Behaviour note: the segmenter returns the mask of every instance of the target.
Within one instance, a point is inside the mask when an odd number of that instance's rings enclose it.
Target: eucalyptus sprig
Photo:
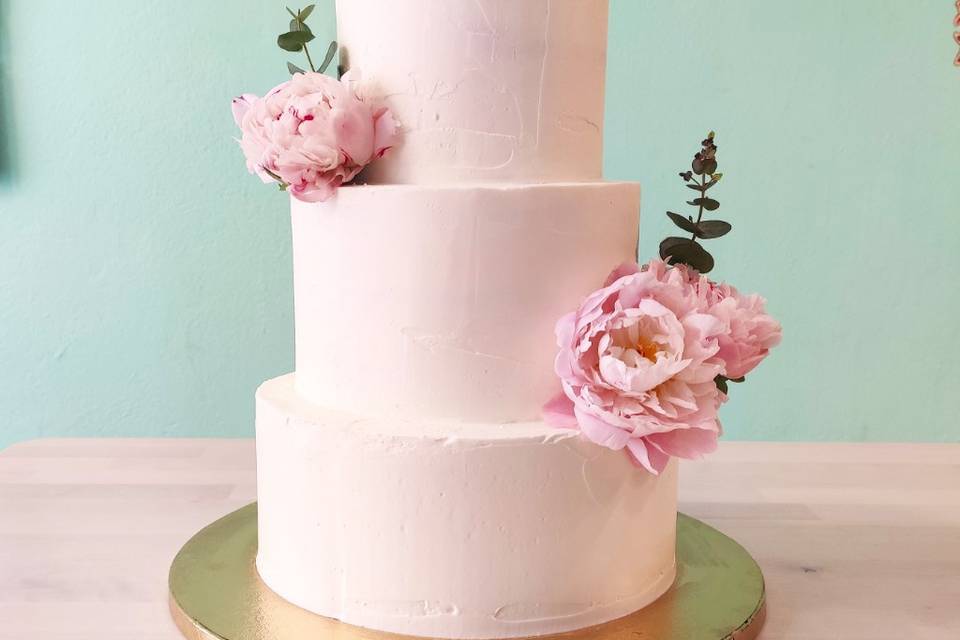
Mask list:
[[[701,143],[701,150],[696,153],[692,161],[690,170],[678,173],[688,188],[699,192],[699,196],[686,203],[698,208],[696,218],[668,211],[667,216],[681,229],[691,234],[689,238],[673,236],[665,238],[659,245],[660,257],[669,264],[685,264],[701,273],[707,273],[714,268],[714,258],[697,240],[718,238],[728,233],[733,226],[723,220],[703,220],[704,211],[716,211],[720,204],[717,200],[707,196],[707,191],[719,182],[723,174],[717,172],[716,146],[714,142],[714,134],[712,130]]]
[[[289,8],[285,8],[292,18],[289,23],[289,31],[279,35],[276,42],[280,48],[289,52],[296,52],[303,51],[311,71],[315,72],[324,73],[329,66],[337,52],[338,46],[336,41],[332,41],[329,46],[322,62],[319,67],[315,67],[307,46],[315,37],[311,30],[306,24],[306,20],[314,9],[315,5],[312,4],[295,12]],[[291,74],[306,72],[303,69],[288,61],[287,68]]]

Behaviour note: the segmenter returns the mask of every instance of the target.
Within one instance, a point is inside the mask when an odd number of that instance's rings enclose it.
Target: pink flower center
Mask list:
[[[642,337],[635,346],[635,350],[639,353],[640,356],[651,362],[656,362],[657,357],[657,353],[661,350],[660,346],[650,341],[644,340]]]
[[[657,340],[656,331],[646,331],[654,327],[644,327],[647,323],[642,320],[610,332],[611,346],[610,353],[630,366],[636,366],[642,358],[651,363],[656,363],[659,355],[668,349],[668,345]]]

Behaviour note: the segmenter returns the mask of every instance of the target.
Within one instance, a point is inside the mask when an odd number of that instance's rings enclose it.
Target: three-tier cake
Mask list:
[[[418,636],[485,638],[539,635],[581,628],[628,614],[652,602],[670,586],[675,574],[676,462],[657,477],[633,465],[627,456],[541,422],[541,407],[560,387],[554,371],[554,324],[619,263],[636,259],[640,186],[601,180],[607,0],[337,0],[341,59],[376,88],[403,128],[402,142],[364,172],[362,183],[343,186],[326,202],[292,201],[297,371],[264,383],[256,394],[259,521],[258,572],[270,589],[297,606],[356,625]]]

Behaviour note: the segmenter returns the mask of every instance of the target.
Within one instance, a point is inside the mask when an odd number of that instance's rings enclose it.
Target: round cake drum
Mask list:
[[[223,517],[200,531],[183,546],[171,565],[169,579],[171,611],[179,629],[190,640],[390,640],[407,637],[353,626],[308,612],[277,597],[258,577],[254,563],[257,545],[257,511],[256,502]],[[749,554],[736,542],[698,520],[679,513],[677,546],[678,576],[673,586],[656,602],[638,612],[614,621],[557,636],[587,640],[708,640],[727,638],[749,640],[757,636],[764,617],[764,583],[761,571]]]

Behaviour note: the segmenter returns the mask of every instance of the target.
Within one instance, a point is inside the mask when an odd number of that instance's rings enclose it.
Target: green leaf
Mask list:
[[[713,257],[697,242],[686,238],[667,238],[660,246],[661,258],[671,264],[685,264],[701,273],[707,273],[712,270],[714,263]],[[673,241],[667,246],[668,241]],[[684,240],[678,243],[677,240]]]
[[[317,70],[320,73],[324,73],[332,61],[338,50],[338,43],[334,40],[329,45],[323,60]]]
[[[713,158],[697,158],[695,157],[692,162],[691,165],[692,170],[698,175],[705,175],[703,174],[711,175],[715,173],[717,168],[717,161]]]
[[[691,242],[690,238],[682,237],[667,237],[659,244],[659,251],[661,259],[666,260],[672,255],[676,247],[682,244]]]
[[[302,43],[295,41],[289,38],[289,32],[278,36],[277,44],[283,50],[291,52],[297,52],[301,51],[303,46]]]
[[[305,22],[314,9],[315,5],[311,4],[306,7],[298,12],[298,17],[301,22]]]
[[[705,192],[714,186],[719,180],[719,177],[708,181],[702,185],[698,183],[692,184],[686,184],[687,187],[700,192]]]
[[[666,213],[671,220],[680,228],[690,233],[696,233],[696,226],[693,221],[679,214],[668,211]]]
[[[740,376],[742,377],[734,378],[727,378],[728,381],[736,383],[741,383],[745,381],[745,376]]]
[[[720,237],[727,234],[733,228],[730,223],[720,220],[709,220],[707,221],[701,221],[698,225],[696,233],[699,238],[708,239]]]
[[[703,206],[704,209],[708,211],[712,211],[716,210],[719,206],[719,202],[711,198],[701,197],[687,202],[694,206]]]
[[[287,51],[293,52],[297,52],[301,50],[304,44],[311,41],[314,37],[309,31],[291,31],[278,36],[277,43],[279,47]]]
[[[294,63],[287,62],[287,68],[291,75],[298,73],[306,73],[303,69],[293,64]]]
[[[313,35],[312,31],[307,25],[297,21],[298,20],[290,20],[290,32],[303,32],[309,34],[311,40],[313,40]],[[310,40],[307,40],[308,43]]]
[[[728,388],[727,381],[728,379],[721,375],[717,375],[714,380],[717,387],[720,391],[726,395],[728,394]]]

